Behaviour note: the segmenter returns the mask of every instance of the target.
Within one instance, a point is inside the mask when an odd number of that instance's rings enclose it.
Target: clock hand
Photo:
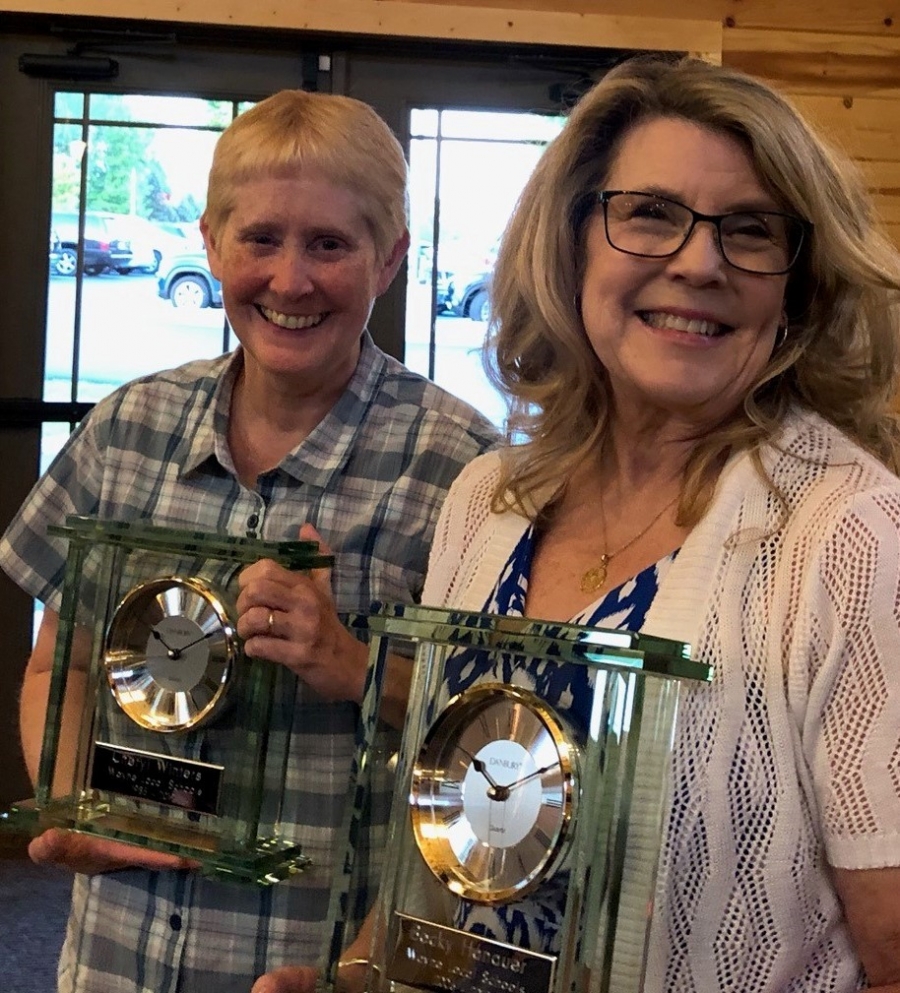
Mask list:
[[[180,654],[180,650],[174,649],[170,646],[167,643],[159,632],[159,631],[154,628],[151,630],[151,634],[156,640],[160,642],[167,652],[170,659],[177,659]]]
[[[502,790],[505,788],[498,785],[489,772],[484,762],[471,754],[460,746],[458,750],[468,757],[472,765],[485,779],[489,783],[490,789],[487,794],[493,799],[492,793],[498,790]]]
[[[181,646],[176,650],[180,653],[219,633],[219,632],[215,629],[184,645]]]
[[[173,647],[167,643],[156,629],[151,629],[152,636],[161,643],[166,650],[168,658],[174,661],[180,659],[183,652],[217,633],[215,630],[209,632],[184,645]]]
[[[514,790],[535,778],[539,777],[553,768],[558,764],[554,762],[527,775],[515,781],[500,789],[505,789],[507,795]]]

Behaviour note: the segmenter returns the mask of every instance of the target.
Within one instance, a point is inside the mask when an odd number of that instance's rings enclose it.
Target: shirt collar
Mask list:
[[[280,468],[295,478],[314,487],[326,489],[334,476],[344,468],[353,450],[357,433],[370,407],[380,392],[387,364],[385,355],[373,342],[366,330],[362,335],[360,356],[353,374],[344,391],[330,411],[303,442],[283,459]]]
[[[327,488],[333,476],[341,470],[349,458],[357,432],[368,409],[380,391],[387,364],[385,355],[374,343],[366,330],[362,335],[360,357],[351,379],[333,407],[302,443],[284,458],[278,468],[299,481],[318,488]],[[210,459],[215,459],[222,468],[234,475],[234,468],[227,442],[229,417],[233,387],[242,363],[242,351],[239,346],[231,355],[225,358],[215,386],[204,409],[198,418],[193,436],[187,440],[181,464],[181,476],[196,471]]]

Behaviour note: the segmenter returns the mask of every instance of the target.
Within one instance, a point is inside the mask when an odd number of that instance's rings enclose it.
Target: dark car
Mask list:
[[[160,297],[170,300],[176,308],[194,309],[222,306],[221,286],[210,270],[205,252],[189,252],[171,256],[163,260],[163,265],[158,281],[158,292]]]
[[[83,268],[86,274],[97,275],[109,269],[117,271],[130,265],[133,250],[129,241],[119,236],[107,217],[102,214],[87,211],[84,220]],[[52,216],[52,230],[59,242],[58,255],[52,264],[52,271],[60,275],[73,276],[77,269],[79,233],[79,214],[75,211],[53,211]]]

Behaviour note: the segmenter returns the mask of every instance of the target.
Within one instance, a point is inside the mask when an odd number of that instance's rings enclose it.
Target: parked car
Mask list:
[[[193,247],[182,235],[170,233],[155,223],[139,216],[109,213],[105,215],[116,235],[129,241],[131,245],[132,255],[127,265],[117,267],[117,271],[123,274],[138,272],[158,273],[163,258],[183,253]]]
[[[447,298],[450,311],[460,316],[468,317],[475,321],[486,322],[490,320],[490,286],[493,269],[496,262],[499,245],[498,238],[480,258],[457,268],[453,274]]]
[[[211,273],[205,252],[187,252],[165,259],[158,281],[158,296],[170,300],[175,308],[194,309],[222,306],[221,287],[219,282]]]
[[[85,274],[98,275],[108,269],[118,270],[131,264],[132,252],[131,245],[127,238],[114,231],[107,216],[99,212],[87,211],[85,215],[84,226],[83,267]],[[51,222],[53,232],[59,241],[59,253],[51,270],[60,275],[73,276],[77,268],[79,233],[79,215],[77,211],[53,211]]]
[[[177,237],[184,239],[182,251],[193,250],[199,250],[203,244],[198,221],[189,222],[152,221],[152,223],[164,231]]]
[[[490,320],[490,294],[491,272],[485,272],[472,277],[459,292],[453,287],[450,295],[451,305],[450,309],[460,316],[464,316],[476,321],[486,322]]]

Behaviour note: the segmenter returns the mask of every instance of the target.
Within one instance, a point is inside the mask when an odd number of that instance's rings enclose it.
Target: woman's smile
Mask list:
[[[258,304],[257,309],[261,316],[271,323],[281,328],[291,330],[306,329],[318,326],[327,318],[328,313],[317,313],[306,315],[284,313]]]
[[[672,330],[695,336],[710,338],[726,334],[735,329],[731,326],[712,317],[688,315],[672,311],[660,310],[637,311],[637,315],[650,327],[659,330]]]
[[[618,249],[610,243],[603,211],[597,208],[586,223],[586,264],[581,290],[581,314],[587,338],[609,377],[617,408],[624,416],[634,403],[677,425],[686,425],[690,434],[729,415],[752,389],[770,358],[784,303],[786,276],[749,273],[731,266],[723,256],[714,225],[697,224],[679,250],[662,257],[643,257]],[[609,189],[657,191],[706,215],[724,214],[746,204],[758,204],[760,210],[779,207],[765,190],[743,146],[733,137],[679,118],[652,118],[637,125],[624,135],[604,182]]]

